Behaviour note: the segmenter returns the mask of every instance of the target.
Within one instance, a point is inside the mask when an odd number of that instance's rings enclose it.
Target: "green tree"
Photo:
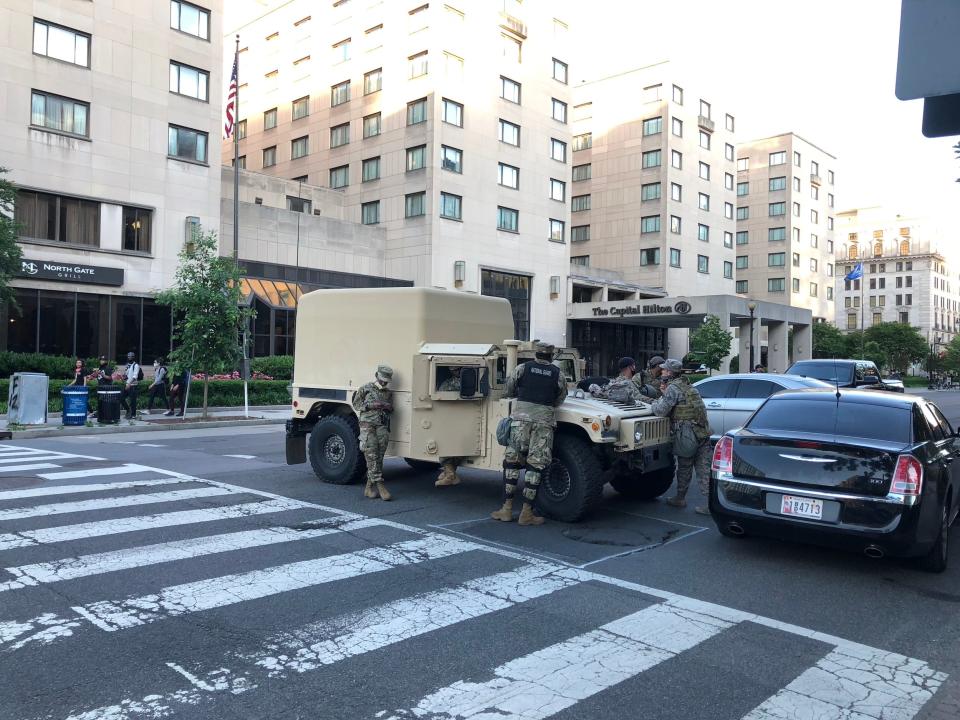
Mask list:
[[[722,327],[719,318],[713,315],[707,315],[703,322],[690,336],[690,346],[692,351],[698,354],[704,364],[711,370],[718,370],[723,359],[730,354],[730,348],[733,337],[732,333]]]
[[[173,288],[158,295],[157,302],[171,307],[175,317],[180,318],[174,329],[175,350],[169,355],[173,365],[203,372],[203,417],[207,418],[208,400],[208,379],[210,374],[236,368],[243,354],[238,339],[251,315],[251,310],[241,307],[241,270],[232,258],[219,256],[216,233],[199,233],[181,251]]]
[[[18,232],[18,227],[14,219],[14,205],[16,190],[14,185],[1,177],[9,171],[0,166],[0,303],[5,304],[9,303],[16,308],[15,292],[9,283],[16,272],[20,270],[22,255],[21,249],[17,242]]]
[[[946,346],[944,355],[939,364],[941,369],[954,373],[960,373],[960,334],[951,340]]]
[[[885,322],[873,325],[865,331],[865,338],[867,342],[874,342],[879,345],[887,359],[890,368],[897,371],[906,372],[910,365],[927,357],[929,351],[926,341],[916,328],[905,323],[893,322]]]
[[[880,370],[888,364],[885,348],[875,341],[871,342],[863,332],[855,330],[844,335],[845,349],[841,357],[849,359],[858,359],[869,360],[875,363]]]
[[[830,323],[821,322],[812,324],[812,358],[842,358],[847,357],[847,346],[845,337],[837,327]]]

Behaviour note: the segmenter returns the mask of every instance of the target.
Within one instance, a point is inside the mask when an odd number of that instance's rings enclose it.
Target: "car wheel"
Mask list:
[[[430,471],[437,470],[440,464],[432,461],[428,461],[410,458],[403,458],[404,462],[413,469],[419,471]]]
[[[589,443],[577,436],[564,434],[556,437],[553,460],[543,474],[536,503],[541,512],[554,519],[565,522],[577,522],[600,502],[604,482],[602,469]]]
[[[926,571],[936,573],[943,572],[948,567],[950,516],[951,503],[949,497],[944,504],[941,511],[940,528],[937,539],[927,555],[920,558],[920,567]]]
[[[626,498],[641,500],[651,500],[657,498],[668,490],[673,483],[674,477],[674,469],[672,465],[667,467],[641,474],[630,474],[624,473],[614,476],[610,481],[610,485],[620,494]]]
[[[308,454],[311,466],[318,478],[325,482],[335,484],[352,484],[358,482],[366,473],[365,460],[359,446],[359,427],[355,418],[335,415],[329,415],[318,421],[311,431],[308,442]]]

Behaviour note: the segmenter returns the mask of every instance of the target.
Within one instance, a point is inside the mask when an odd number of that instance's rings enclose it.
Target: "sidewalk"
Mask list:
[[[137,420],[129,421],[122,418],[117,425],[98,425],[95,415],[90,415],[86,426],[62,426],[61,413],[49,413],[46,425],[23,426],[10,430],[13,439],[22,439],[54,437],[151,431],[167,431],[187,429],[276,424],[283,424],[290,416],[290,406],[250,406],[249,416],[244,418],[244,407],[217,407],[208,409],[208,420],[201,421],[202,410],[189,408],[185,418],[169,417],[156,410],[151,415],[142,410]],[[8,431],[6,416],[0,419],[0,432]]]

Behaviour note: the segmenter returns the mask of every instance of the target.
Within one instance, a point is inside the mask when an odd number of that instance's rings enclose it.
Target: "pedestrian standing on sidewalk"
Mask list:
[[[73,381],[69,384],[72,386],[85,386],[87,378],[87,371],[83,360],[78,358],[75,363],[74,374]]]
[[[160,407],[167,405],[167,394],[168,370],[165,365],[164,358],[160,357],[154,361],[154,379],[148,390],[148,406],[147,410],[148,414],[152,413],[153,404],[155,399],[159,398]]]
[[[180,370],[174,377],[170,391],[168,406],[168,411],[163,415],[168,416],[174,416],[175,405],[179,404],[179,411],[176,415],[179,417],[184,415],[186,395],[190,380],[190,374],[188,370]]]
[[[139,391],[139,383],[143,378],[142,370],[140,366],[136,361],[136,355],[132,352],[127,353],[127,366],[124,375],[124,386],[121,395],[121,406],[127,412],[126,419],[133,420],[137,414],[137,403]]]
[[[108,386],[113,384],[113,370],[105,356],[100,356],[99,361],[99,367],[95,373],[95,377],[99,386]]]

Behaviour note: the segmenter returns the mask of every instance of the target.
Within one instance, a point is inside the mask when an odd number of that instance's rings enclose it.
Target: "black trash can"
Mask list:
[[[112,386],[106,386],[97,388],[98,409],[97,412],[98,424],[115,424],[119,423],[121,407],[120,403],[121,397],[121,388]]]

